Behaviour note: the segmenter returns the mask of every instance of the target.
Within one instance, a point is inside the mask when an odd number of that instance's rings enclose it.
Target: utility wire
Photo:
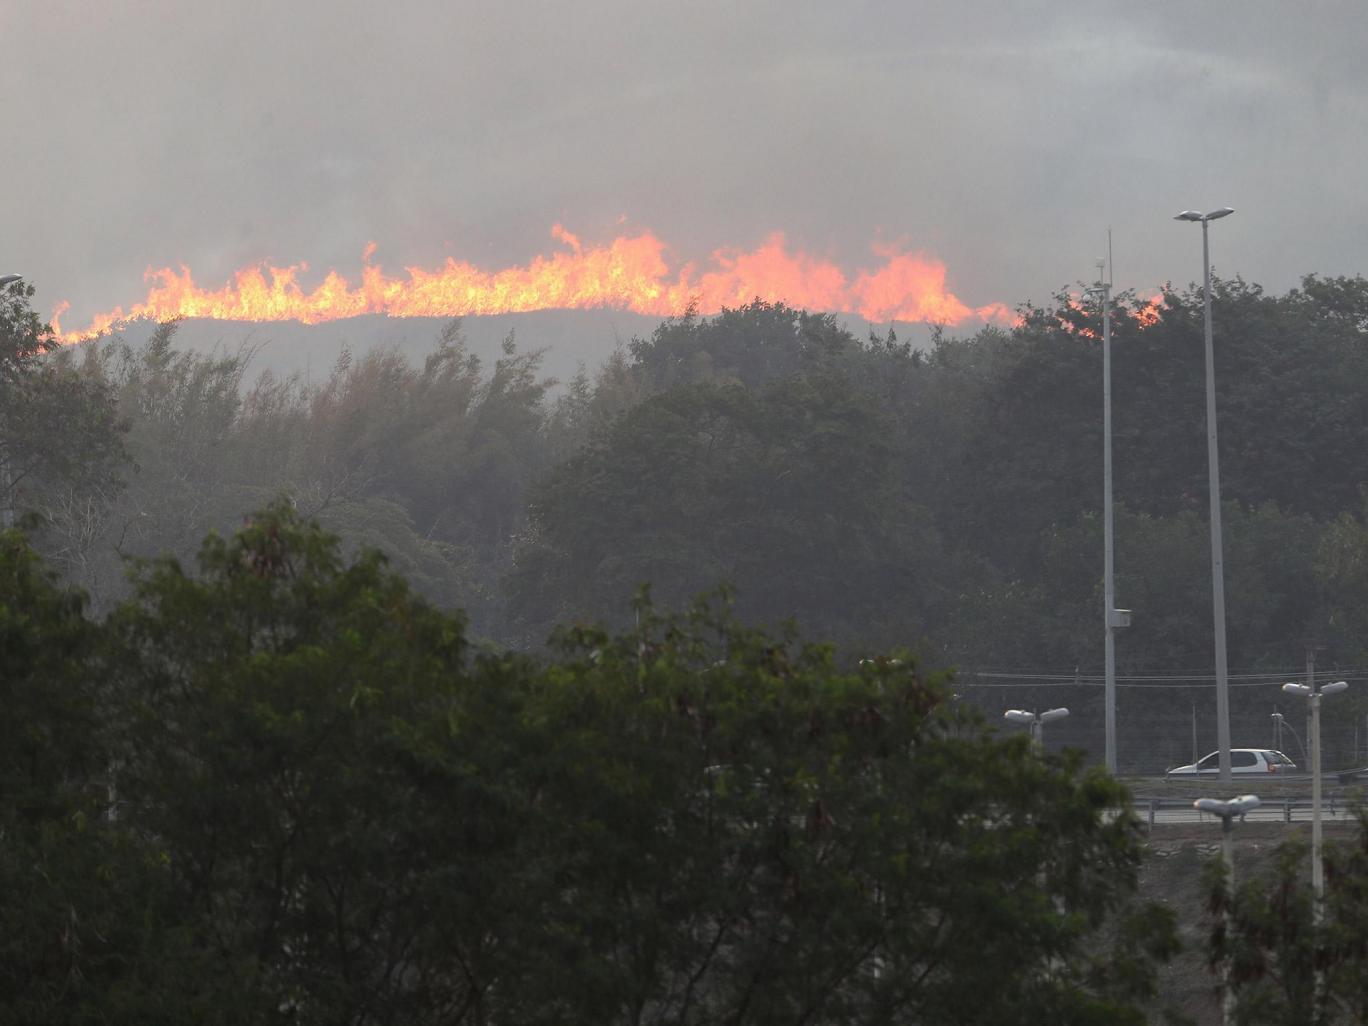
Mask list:
[[[955,670],[956,679],[961,680],[965,678],[1044,681],[1061,684],[1090,683],[1102,682],[1105,678],[1099,674],[1051,674],[1028,672]],[[1213,675],[1193,673],[1173,673],[1154,675],[1119,675],[1116,680],[1133,682],[1186,681],[1199,682],[1216,680]],[[1228,675],[1228,679],[1275,683],[1291,679],[1300,680],[1304,673],[1304,668],[1279,671]],[[1368,669],[1358,668],[1341,668],[1333,670],[1321,671],[1318,676],[1335,676],[1339,678],[1356,678],[1368,676]]]
[[[956,681],[957,685],[971,689],[1002,688],[1103,687],[1105,682],[1099,679],[1082,678],[1075,680],[1006,680],[989,682],[967,681]],[[1212,686],[1213,679],[1178,678],[1157,680],[1145,679],[1126,681],[1119,678],[1116,686],[1137,689],[1192,689]],[[1230,686],[1246,688],[1271,687],[1279,685],[1285,678],[1279,677],[1265,680],[1230,680]],[[1337,678],[1351,681],[1362,681],[1368,678],[1368,674],[1337,674]]]

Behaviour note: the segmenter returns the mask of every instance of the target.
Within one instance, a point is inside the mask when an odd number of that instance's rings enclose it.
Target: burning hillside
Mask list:
[[[558,224],[551,232],[559,247],[524,264],[489,271],[451,258],[433,270],[412,266],[391,277],[373,259],[376,244],[366,245],[362,275],[355,283],[332,269],[311,289],[302,282],[309,265],[246,267],[220,288],[199,286],[188,267],[147,270],[148,292],[143,300],[96,315],[84,328],[64,329],[59,321],[69,304],[61,304],[53,318],[54,330],[63,341],[80,341],[130,321],[190,318],[262,322],[291,321],[312,324],[374,313],[398,317],[443,317],[570,309],[618,309],[651,316],[677,315],[691,307],[705,315],[758,298],[813,310],[855,314],[871,322],[908,321],[954,325],[973,320],[1012,321],[1013,313],[1001,302],[973,307],[947,289],[945,265],[932,257],[889,245],[875,246],[875,265],[849,273],[834,262],[793,247],[777,232],[753,249],[718,248],[703,267],[691,262],[672,267],[666,245],[649,231],[590,246]]]

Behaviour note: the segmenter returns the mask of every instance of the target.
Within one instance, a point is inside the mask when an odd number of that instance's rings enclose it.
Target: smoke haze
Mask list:
[[[390,266],[436,266],[449,257],[486,269],[520,265],[546,250],[546,228],[557,222],[594,244],[649,230],[668,243],[674,263],[703,262],[718,248],[755,249],[773,232],[848,269],[867,263],[871,239],[899,244],[945,263],[948,289],[971,306],[1034,300],[1092,273],[1109,225],[1116,231],[1119,285],[1144,289],[1201,275],[1196,232],[1168,219],[1181,208],[1232,205],[1240,212],[1212,234],[1216,270],[1284,289],[1302,273],[1357,274],[1368,204],[1354,187],[1366,137],[1361,7],[1345,4],[1022,5],[700,4],[677,7],[606,2],[530,6],[418,1],[388,5],[318,2],[181,5],[122,1],[9,5],[0,16],[0,80],[12,148],[3,182],[7,217],[0,262],[38,284],[40,310],[70,299],[69,325],[143,298],[146,268],[190,266],[200,283],[218,288],[239,268],[267,262],[359,276],[361,248],[373,238]]]

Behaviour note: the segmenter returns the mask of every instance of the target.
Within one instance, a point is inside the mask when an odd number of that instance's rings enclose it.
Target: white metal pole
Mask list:
[[[1227,950],[1226,956],[1222,961],[1222,1012],[1223,1026],[1236,1026],[1236,1002],[1231,980],[1231,949],[1234,943],[1232,905],[1235,893],[1232,825],[1233,815],[1224,815],[1222,819],[1222,853],[1225,871],[1227,892],[1223,912]]]
[[[1313,721],[1314,709],[1308,697],[1316,692],[1315,667],[1315,645],[1308,643],[1306,647],[1305,666],[1305,684],[1308,702],[1305,708],[1304,729],[1307,745],[1303,747],[1303,751],[1314,772],[1315,747],[1313,733]]]
[[[1211,555],[1215,649],[1217,736],[1219,755],[1219,779],[1223,782],[1231,782],[1230,732],[1222,536],[1213,345],[1211,278],[1208,235],[1209,221],[1204,217],[1201,222],[1202,228],[1204,275],[1204,332],[1206,375],[1206,407],[1208,454]]]
[[[1312,788],[1313,813],[1312,826],[1313,943],[1319,948],[1320,942],[1320,930],[1323,920],[1324,878],[1322,819],[1322,768],[1320,714],[1321,693],[1314,689],[1308,699],[1311,709],[1311,740],[1313,767]],[[1322,998],[1324,979],[1321,969],[1317,965],[1313,982],[1313,1014],[1318,1022]]]
[[[1322,849],[1322,765],[1320,715],[1321,694],[1314,690],[1309,697],[1311,713],[1312,800],[1313,804],[1312,839],[1313,922],[1319,927],[1321,921],[1324,892],[1324,871]]]
[[[1115,607],[1112,430],[1110,281],[1101,284],[1103,309],[1104,446],[1104,594],[1105,652],[1105,758],[1107,771],[1114,775],[1117,771],[1115,631],[1113,620]]]

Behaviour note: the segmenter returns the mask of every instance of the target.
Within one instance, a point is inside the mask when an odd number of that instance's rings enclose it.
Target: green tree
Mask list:
[[[1264,873],[1240,883],[1231,899],[1222,867],[1214,862],[1208,872],[1210,908],[1215,917],[1208,952],[1213,972],[1228,962],[1238,1003],[1240,1022],[1257,1026],[1329,1026],[1364,1022],[1368,1014],[1368,820],[1361,811],[1357,837],[1325,845],[1326,879],[1323,919],[1316,925],[1309,876],[1309,846],[1298,836],[1282,844],[1272,865]]]
[[[231,539],[209,535],[193,575],[169,557],[137,566],[134,596],[98,625],[44,577],[35,557],[20,546],[5,556],[0,620],[12,705],[25,715],[6,748],[6,881],[25,895],[13,908],[11,1005],[45,1021],[527,1023],[1138,1022],[1153,990],[1153,961],[1171,950],[1171,922],[1133,901],[1139,837],[1122,788],[1071,758],[1043,759],[1020,738],[1005,741],[950,700],[945,679],[923,677],[905,654],[842,668],[831,649],[742,627],[722,601],[666,616],[643,604],[633,630],[566,629],[545,661],[469,647],[463,620],[427,605],[373,551],[346,558],[338,541],[282,503],[257,515]]]
[[[483,631],[494,629],[495,587],[523,517],[524,492],[550,452],[543,433],[545,381],[538,376],[539,353],[519,353],[511,340],[488,371],[466,349],[458,321],[448,325],[420,370],[393,348],[380,348],[356,360],[346,352],[323,385],[264,375],[248,386],[252,348],[232,354],[177,350],[175,322],[159,325],[144,344],[134,346],[117,337],[84,347],[84,362],[57,361],[117,401],[119,414],[131,428],[127,439],[132,462],[125,487],[92,504],[89,490],[68,489],[46,500],[41,508],[50,526],[43,540],[67,577],[86,588],[102,612],[124,595],[123,560],[169,552],[183,561],[192,561],[205,530],[231,531],[247,513],[286,493],[306,516],[320,518],[354,547],[381,546],[423,593],[449,606],[466,605]]]
[[[59,587],[20,532],[0,532],[0,701],[7,712],[0,726],[0,963],[0,1023],[147,1023],[191,1021],[196,1001],[176,935],[176,914],[166,890],[164,868],[151,849],[118,818],[110,771],[119,751],[118,737],[109,728],[109,694],[102,689],[100,628],[84,616],[82,597]]]
[[[560,889],[545,915],[553,941],[548,1007],[517,1007],[517,1021],[754,1023],[927,1022],[1143,1022],[1140,1008],[1153,992],[1153,960],[1172,951],[1172,926],[1164,914],[1132,903],[1139,851],[1134,817],[1106,812],[1126,800],[1117,785],[1069,760],[1040,760],[1020,738],[1005,742],[950,702],[944,680],[923,678],[906,656],[868,661],[856,672],[841,672],[829,648],[793,644],[738,625],[723,608],[703,603],[684,616],[661,616],[645,605],[638,628],[616,636],[592,629],[566,632],[535,701],[535,718],[556,731],[535,768],[549,818],[537,825],[558,855]],[[1100,941],[1122,923],[1116,949]]]
[[[31,308],[33,285],[14,283],[0,288],[0,508],[7,513],[46,509],[75,493],[104,502],[116,488],[125,458],[122,436],[125,429],[117,417],[112,395],[102,380],[82,372],[66,352],[56,352],[50,328]]]
[[[700,318],[692,308],[681,317],[665,319],[648,340],[635,338],[629,346],[633,371],[653,392],[705,382],[737,382],[754,389],[784,378],[831,369],[859,348],[856,338],[837,324],[834,315],[799,311],[779,303],[768,303],[758,298],[743,307],[724,310],[716,317]]]
[[[1364,523],[1366,511],[1343,511],[1327,525],[1320,536],[1315,557],[1316,571],[1329,605],[1328,631],[1347,660],[1358,661],[1368,656],[1368,560],[1368,526]]]
[[[653,395],[599,432],[581,454],[556,468],[533,495],[528,532],[517,555],[509,598],[531,644],[539,643],[556,621],[598,617],[622,618],[621,597],[643,582],[651,582],[670,604],[724,582],[737,586],[743,615],[771,624],[795,615],[811,628],[844,640],[859,635],[871,646],[928,630],[928,613],[952,566],[924,509],[897,501],[902,474],[878,409],[842,375],[832,373],[782,379],[755,391],[737,383],[695,385]]]
[[[291,1008],[308,1018],[358,1022],[428,1022],[451,998],[449,969],[434,982],[430,948],[434,845],[451,835],[440,823],[460,814],[459,796],[444,790],[427,751],[453,711],[451,695],[464,673],[464,622],[428,607],[371,551],[344,565],[336,540],[278,506],[259,515],[230,541],[211,535],[200,553],[200,576],[190,577],[173,559],[158,560],[139,570],[134,600],[117,610],[110,624],[119,642],[112,664],[128,714],[124,727],[128,744],[118,777],[130,822],[165,848],[178,906],[185,909],[211,973],[200,985],[242,1021],[288,1020]]]

